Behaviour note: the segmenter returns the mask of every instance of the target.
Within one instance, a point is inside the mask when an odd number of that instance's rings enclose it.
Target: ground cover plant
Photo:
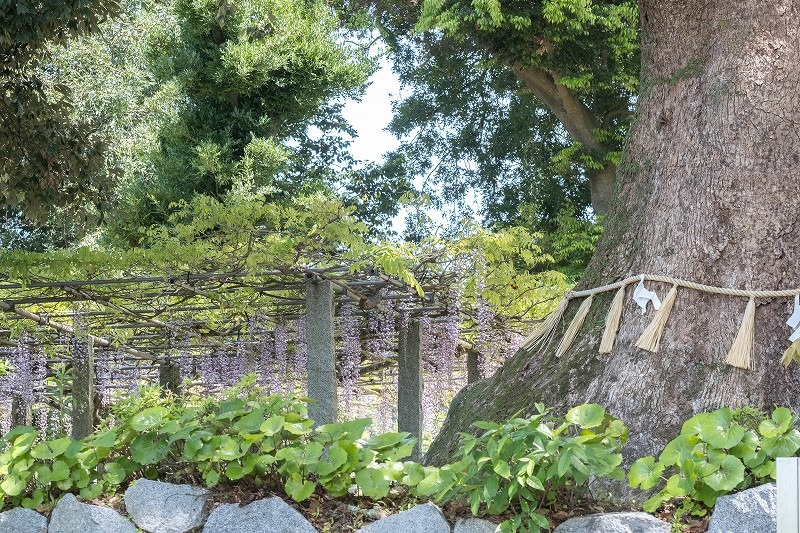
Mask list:
[[[0,441],[0,503],[34,508],[69,491],[89,499],[117,489],[123,483],[142,476],[200,483],[212,487],[223,481],[236,481],[246,478],[260,486],[281,485],[288,496],[297,501],[307,499],[319,485],[332,496],[342,495],[354,482],[364,495],[377,499],[387,495],[391,482],[399,480],[403,466],[398,460],[409,455],[416,440],[407,433],[387,433],[363,438],[370,419],[359,419],[315,427],[307,415],[307,399],[297,395],[266,395],[255,384],[256,375],[250,375],[220,397],[193,398],[188,401],[181,397],[159,396],[157,387],[150,388],[113,408],[113,418],[105,422],[105,427],[79,441],[64,437],[40,441],[36,427],[18,426]]]
[[[778,407],[769,415],[751,408],[730,409],[724,408],[695,415],[683,424],[680,434],[667,445],[656,460],[653,456],[642,457],[633,463],[628,475],[631,486],[650,490],[660,485],[660,490],[643,504],[644,511],[654,512],[667,500],[677,500],[678,504],[675,513],[677,519],[684,515],[704,516],[713,507],[718,497],[729,493],[776,480],[776,457],[793,457],[800,448],[800,432],[797,428],[797,416],[785,407]]]
[[[627,439],[628,431],[625,425],[596,404],[581,405],[570,410],[565,417],[553,416],[543,404],[536,404],[537,413],[527,418],[515,417],[503,424],[492,422],[476,422],[474,426],[485,431],[479,436],[464,434],[454,463],[429,470],[428,474],[416,487],[416,494],[434,496],[439,502],[461,497],[468,501],[473,515],[482,510],[491,515],[504,515],[511,511],[512,515],[500,524],[501,531],[528,531],[537,532],[550,526],[548,519],[536,511],[539,507],[554,503],[558,492],[563,489],[574,491],[584,487],[590,476],[623,478],[621,449]]]
[[[220,395],[186,394],[177,397],[153,385],[116,401],[94,433],[81,441],[62,436],[47,438],[32,427],[19,425],[0,439],[0,504],[44,509],[68,491],[87,499],[113,494],[138,477],[205,485],[246,486],[258,490],[284,492],[293,502],[347,497],[354,491],[372,502],[411,502],[428,499],[481,516],[498,516],[501,531],[549,531],[555,516],[572,507],[578,497],[585,497],[589,477],[625,478],[621,451],[629,435],[626,425],[596,404],[577,405],[560,418],[540,403],[531,417],[516,416],[503,423],[483,421],[475,423],[477,434],[463,434],[460,448],[451,463],[436,468],[407,460],[416,441],[406,432],[371,433],[369,419],[364,418],[317,426],[307,416],[307,398],[294,394],[270,395],[257,385],[258,377],[252,373]],[[672,517],[677,528],[689,518],[705,514],[719,496],[775,479],[775,457],[795,455],[800,447],[797,417],[781,406],[768,415],[754,409],[722,409],[693,416],[657,459],[651,456],[638,459],[627,473],[631,486],[659,491],[643,505],[645,510],[652,513],[668,502],[676,507]]]

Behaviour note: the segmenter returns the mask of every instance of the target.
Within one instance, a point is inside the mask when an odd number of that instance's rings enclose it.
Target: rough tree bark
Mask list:
[[[596,253],[578,287],[589,288],[640,273],[664,274],[718,286],[745,289],[771,289],[800,287],[800,214],[795,205],[800,198],[800,133],[800,7],[790,0],[711,0],[699,3],[688,0],[642,0],[642,86],[636,121],[620,169],[620,193]],[[453,402],[445,426],[428,451],[428,463],[443,463],[455,449],[458,437],[476,419],[502,419],[520,409],[530,411],[534,401],[542,401],[561,410],[585,402],[598,402],[629,425],[632,433],[624,451],[628,459],[658,452],[692,413],[717,407],[750,405],[765,408],[774,403],[800,409],[800,365],[783,368],[779,360],[788,343],[788,299],[757,300],[753,371],[729,367],[724,362],[747,304],[744,299],[704,294],[680,288],[657,354],[635,349],[634,343],[653,315],[641,316],[628,295],[614,351],[610,356],[598,355],[599,340],[612,293],[596,300],[572,349],[558,360],[554,355],[554,342],[534,353],[518,352],[495,376],[466,387]],[[571,303],[556,338],[574,313],[580,301]],[[650,284],[663,298],[669,287]]]

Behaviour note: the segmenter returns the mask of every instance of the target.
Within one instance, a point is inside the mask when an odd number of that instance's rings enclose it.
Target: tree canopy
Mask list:
[[[579,216],[591,202],[597,215],[607,212],[614,194],[616,164],[629,124],[637,87],[638,65],[637,7],[635,2],[456,2],[424,1],[420,9],[405,3],[391,6],[375,3],[380,26],[391,47],[395,70],[412,94],[398,103],[391,129],[404,140],[402,146],[387,158],[389,165],[406,164],[410,173],[441,189],[440,199],[451,203],[467,186],[481,192],[483,213],[489,223],[519,221],[550,229],[565,200],[572,204],[572,212]]]
[[[83,203],[95,200],[113,173],[108,171],[104,155],[107,140],[98,130],[98,124],[73,114],[70,85],[57,82],[46,64],[50,58],[50,46],[64,44],[72,38],[96,30],[102,22],[118,10],[118,2],[112,0],[78,1],[24,1],[2,3],[0,9],[0,121],[3,125],[0,135],[0,203],[22,210],[28,218],[45,219],[49,209],[59,205],[72,210]]]

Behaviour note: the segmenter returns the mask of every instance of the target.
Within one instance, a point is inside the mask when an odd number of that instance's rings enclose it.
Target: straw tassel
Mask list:
[[[582,325],[590,309],[593,299],[593,295],[590,294],[581,304],[576,313],[573,319],[569,325],[556,351],[556,357],[561,357],[570,347]]]
[[[540,340],[549,338],[556,326],[561,319],[569,303],[570,299],[568,294],[558,305],[539,325],[523,342],[521,346],[521,350],[527,350],[537,344]]]
[[[663,302],[660,308],[656,313],[652,321],[647,327],[635,344],[638,348],[653,352],[658,352],[661,337],[676,297],[677,289],[677,285],[674,285]]]
[[[611,354],[617,334],[624,304],[625,286],[623,285],[617,292],[613,300],[606,317],[604,330],[600,345],[599,354]]]
[[[755,300],[751,297],[747,305],[742,322],[741,326],[726,359],[726,363],[732,366],[749,370],[752,369],[752,360],[754,329],[755,307]]]

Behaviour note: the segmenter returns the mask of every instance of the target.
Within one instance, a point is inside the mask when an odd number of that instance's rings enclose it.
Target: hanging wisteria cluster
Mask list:
[[[402,299],[395,299],[383,288],[375,295],[378,305],[362,311],[351,299],[344,299],[339,306],[336,347],[340,395],[339,415],[343,418],[368,417],[373,419],[373,432],[396,431],[397,411],[397,349],[400,336],[405,335],[412,319],[420,321],[423,337],[423,416],[425,433],[430,435],[436,432],[453,397],[467,382],[466,355],[461,336],[463,325],[474,330],[467,338],[479,356],[481,375],[487,376],[516,350],[523,336],[511,329],[480,294],[483,286],[478,282],[475,299],[465,304],[457,284],[452,287],[445,301],[434,306],[432,312],[407,306]],[[212,395],[236,383],[245,375],[254,371],[259,376],[258,384],[271,393],[303,392],[306,387],[308,359],[305,316],[278,318],[257,311],[229,337],[212,337],[199,318],[173,316],[164,326],[162,357],[176,368],[186,390]],[[71,314],[74,334],[61,333],[47,358],[42,345],[22,333],[16,346],[0,348],[0,360],[6,360],[11,371],[0,379],[0,428],[7,431],[11,418],[13,398],[33,407],[33,421],[47,434],[69,432],[69,399],[58,398],[59,389],[69,389],[69,360],[90,357],[88,322],[80,310]],[[100,407],[108,407],[118,397],[159,379],[158,367],[119,348],[104,346],[93,348],[97,391]]]
[[[353,396],[356,392],[356,388],[360,377],[359,373],[361,364],[362,352],[358,319],[355,314],[355,307],[352,302],[347,301],[342,304],[340,315],[340,324],[343,353],[341,359],[341,365],[342,409],[349,409],[353,404]]]

